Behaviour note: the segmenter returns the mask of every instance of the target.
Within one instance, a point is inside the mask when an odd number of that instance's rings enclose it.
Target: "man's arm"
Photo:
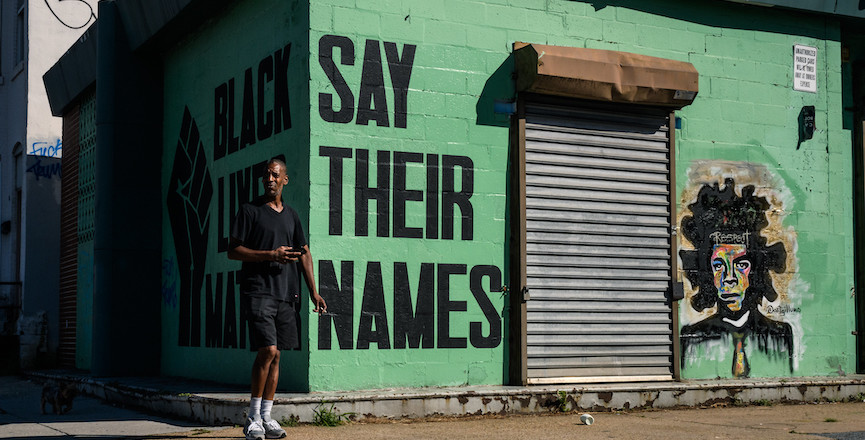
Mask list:
[[[282,263],[294,262],[297,261],[299,252],[292,252],[290,247],[286,246],[281,246],[273,250],[255,250],[245,247],[240,240],[233,238],[232,237],[228,252],[228,259],[237,260],[247,262],[265,262],[270,261]]]
[[[301,263],[304,276],[310,295],[311,299],[315,306],[316,307],[312,310],[320,314],[325,313],[327,308],[325,300],[318,294],[314,275],[313,260],[308,246],[304,244],[303,248],[305,252],[300,254],[299,257]]]

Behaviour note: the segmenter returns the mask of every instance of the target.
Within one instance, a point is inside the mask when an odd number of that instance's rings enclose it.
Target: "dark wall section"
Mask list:
[[[854,259],[856,268],[855,273],[856,326],[857,364],[856,372],[860,374],[865,373],[865,295],[859,294],[865,287],[865,234],[865,133],[863,133],[865,126],[865,34],[858,23],[850,22],[842,26],[842,45],[844,49],[842,63],[844,122],[844,128],[853,131],[853,181],[854,207],[854,234],[855,238]]]
[[[158,374],[160,365],[160,253],[161,235],[160,166],[161,161],[162,83],[161,66],[158,60],[132,53],[115,2],[99,2],[99,29],[97,44],[97,76],[96,99],[97,116],[96,157],[96,187],[94,299],[93,374],[106,376],[123,375]]]

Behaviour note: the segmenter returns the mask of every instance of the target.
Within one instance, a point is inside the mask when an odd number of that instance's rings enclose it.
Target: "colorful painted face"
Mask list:
[[[711,262],[715,285],[718,291],[718,296],[724,306],[734,312],[741,310],[746,291],[749,286],[749,275],[751,268],[751,263],[746,254],[746,247],[742,244],[719,244],[714,246]]]

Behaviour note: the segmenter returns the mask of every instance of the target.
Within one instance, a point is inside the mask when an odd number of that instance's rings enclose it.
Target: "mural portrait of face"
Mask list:
[[[687,246],[679,251],[683,272],[690,285],[690,291],[686,293],[687,303],[698,316],[680,329],[680,340],[684,353],[682,361],[684,367],[687,358],[702,359],[695,348],[703,344],[709,344],[703,349],[731,353],[733,361],[729,373],[733,377],[748,377],[751,371],[750,358],[752,348],[770,357],[786,357],[791,372],[793,368],[793,331],[790,324],[766,315],[761,304],[781,301],[771,274],[783,274],[786,270],[787,250],[783,241],[769,242],[771,235],[766,232],[773,207],[765,196],[757,194],[756,185],[743,185],[738,190],[733,178],[725,178],[723,186],[717,183],[700,185],[695,197],[687,206],[687,213],[681,218],[681,230]]]
[[[714,246],[711,261],[714,284],[718,291],[719,304],[723,305],[733,312],[741,311],[743,301],[749,285],[749,275],[751,268],[751,263],[748,258],[745,246],[740,244],[720,244]]]

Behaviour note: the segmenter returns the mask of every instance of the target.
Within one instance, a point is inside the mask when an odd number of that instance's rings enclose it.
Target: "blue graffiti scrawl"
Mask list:
[[[26,169],[26,172],[34,174],[37,181],[41,178],[51,179],[55,177],[62,178],[62,170],[61,163],[55,159],[47,159],[52,162],[43,164],[43,157],[36,157],[30,161],[34,162]]]
[[[56,158],[62,158],[62,139],[58,139],[52,143],[52,142],[37,141],[32,143],[27,154],[33,156],[42,156]]]

